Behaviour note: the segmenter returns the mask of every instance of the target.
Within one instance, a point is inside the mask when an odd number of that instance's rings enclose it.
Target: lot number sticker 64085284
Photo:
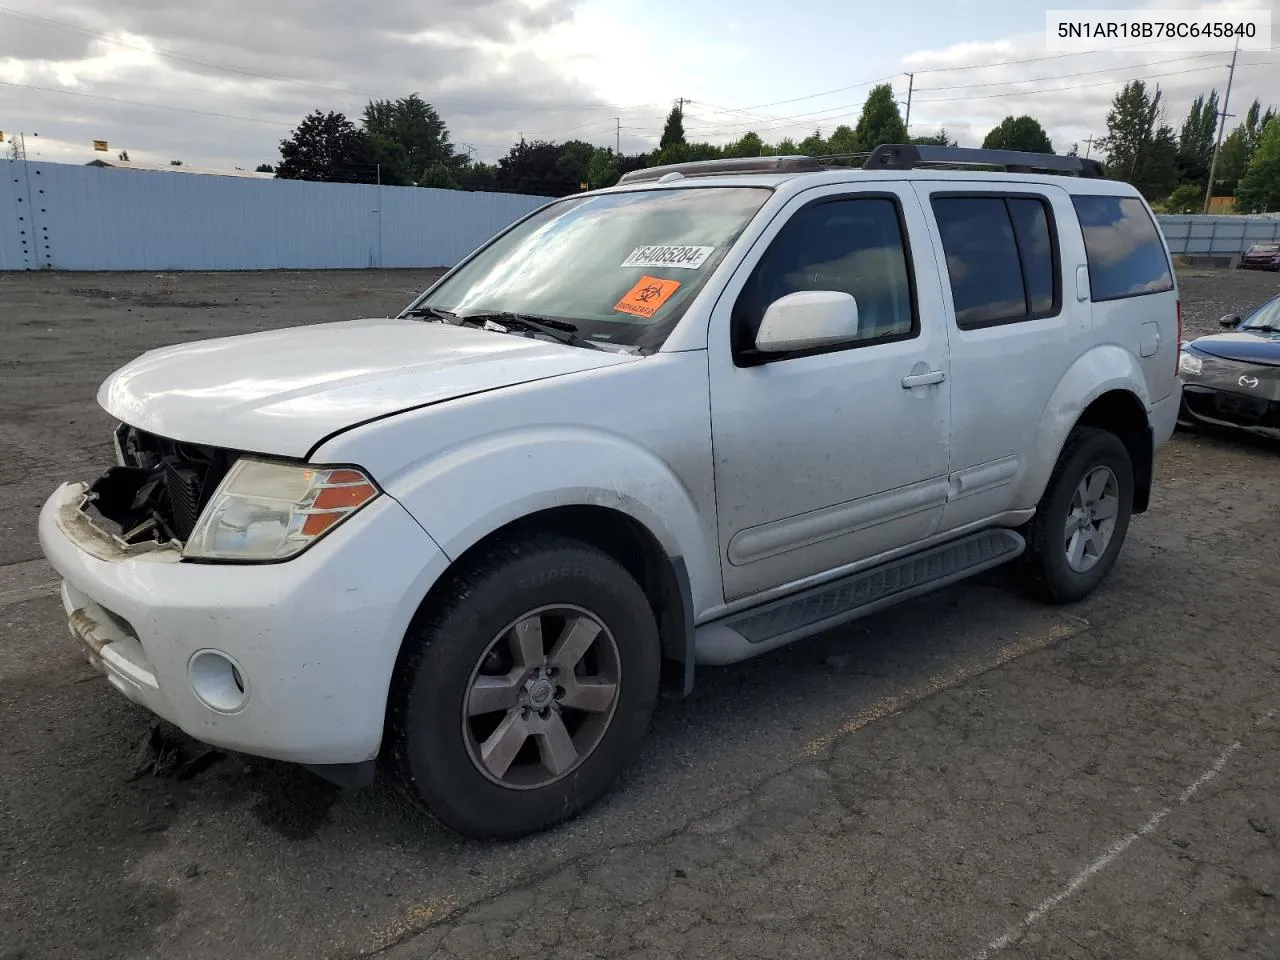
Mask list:
[[[716,248],[713,246],[681,245],[649,245],[635,248],[620,265],[624,268],[635,267],[647,268],[654,267],[685,269],[699,269]]]

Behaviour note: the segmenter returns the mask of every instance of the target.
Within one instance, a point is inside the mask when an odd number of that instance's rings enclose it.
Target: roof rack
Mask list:
[[[815,159],[807,156],[763,156],[699,161],[671,164],[635,170],[623,175],[618,185],[659,181],[666,177],[678,178],[735,174],[821,172],[826,168]]]
[[[963,164],[1001,167],[1009,172],[1029,173],[1035,170],[1070,173],[1089,178],[1104,178],[1103,166],[1097,160],[1070,156],[1020,151],[907,144],[882,144],[874,149],[863,165],[863,169],[898,170],[910,170],[925,164]]]

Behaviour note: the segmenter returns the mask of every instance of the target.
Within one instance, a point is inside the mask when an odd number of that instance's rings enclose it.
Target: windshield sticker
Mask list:
[[[690,246],[656,245],[638,247],[622,262],[621,267],[658,267],[688,269],[699,269],[716,248],[712,246]]]
[[[652,318],[681,285],[680,281],[661,279],[645,276],[612,308],[616,311],[646,318]]]

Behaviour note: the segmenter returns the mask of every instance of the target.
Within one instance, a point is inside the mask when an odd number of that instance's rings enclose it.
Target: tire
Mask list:
[[[576,816],[609,789],[638,752],[658,696],[661,648],[655,617],[640,586],[617,561],[599,549],[556,535],[497,545],[453,576],[436,604],[422,611],[407,634],[387,713],[390,774],[409,797],[453,830],[477,839],[512,839],[535,833]],[[537,668],[537,649],[561,654],[558,663],[569,663],[583,641],[577,638],[595,637],[568,677],[549,660]],[[496,696],[502,705],[474,717],[470,713],[492,706],[485,693]],[[566,749],[564,735],[569,734],[573,753]]]
[[[1116,435],[1100,429],[1079,426],[1067,439],[1034,516],[1023,531],[1028,544],[1016,567],[1022,591],[1034,599],[1047,603],[1064,604],[1081,600],[1093,592],[1109,573],[1123,544],[1131,516],[1134,490],[1133,467],[1128,451]],[[1105,469],[1114,481],[1114,522],[1101,550],[1086,528],[1081,535],[1086,539],[1083,556],[1075,558],[1076,568],[1067,551],[1078,542],[1068,537],[1068,523],[1079,517],[1072,504],[1084,480],[1105,478]],[[1110,498],[1104,497],[1096,511],[1099,516],[1110,512]],[[1097,520],[1089,526],[1098,531],[1104,526]],[[1103,488],[1111,489],[1109,480]],[[1078,569],[1087,562],[1087,569]]]

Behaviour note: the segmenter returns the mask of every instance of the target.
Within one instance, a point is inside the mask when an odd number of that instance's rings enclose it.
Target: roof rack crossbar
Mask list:
[[[883,144],[876,147],[864,163],[864,169],[894,170],[912,170],[923,164],[964,164],[1001,167],[1010,172],[1030,172],[1037,170],[1072,173],[1089,178],[1104,178],[1104,172],[1101,164],[1096,160],[1071,156],[1021,151],[908,144]]]
[[[806,156],[761,156],[698,161],[670,164],[635,170],[623,175],[618,181],[619,185],[656,181],[673,174],[683,177],[712,176],[738,173],[743,174],[757,174],[811,172],[821,171],[825,169],[816,159]]]

